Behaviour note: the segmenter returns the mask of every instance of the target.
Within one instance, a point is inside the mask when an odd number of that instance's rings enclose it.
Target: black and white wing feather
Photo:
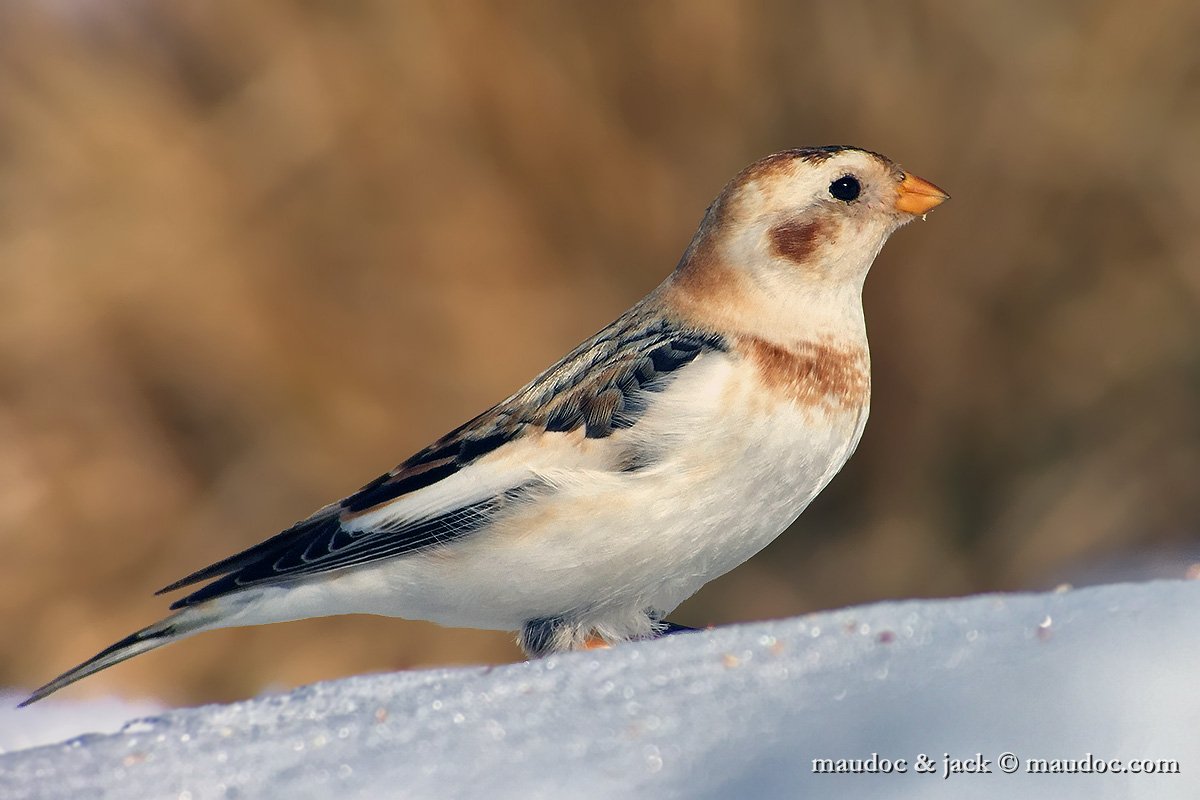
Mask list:
[[[259,544],[191,574],[159,591],[168,592],[209,579],[213,581],[172,604],[172,610],[187,607],[258,584],[276,583],[448,545],[474,533],[534,492],[553,491],[534,468],[503,458],[504,448],[536,433],[583,431],[581,439],[601,439],[638,422],[652,393],[664,390],[681,371],[706,353],[727,349],[721,336],[678,323],[638,307],[584,343],[515,394],[440,439],[353,494]],[[636,462],[636,455],[625,454],[606,467],[618,470]]]

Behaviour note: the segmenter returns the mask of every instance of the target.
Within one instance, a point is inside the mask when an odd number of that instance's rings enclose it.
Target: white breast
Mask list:
[[[629,546],[632,565],[644,558],[645,579],[651,591],[646,604],[667,613],[707,582],[737,566],[761,550],[790,525],[842,467],[856,447],[867,419],[868,403],[849,408],[823,404],[800,406],[768,388],[745,362],[726,361],[712,366],[709,375],[695,375],[698,382],[719,388],[717,402],[707,404],[702,415],[683,422],[679,447],[656,470],[653,482],[640,489],[650,510],[639,524],[629,526],[644,541]]]

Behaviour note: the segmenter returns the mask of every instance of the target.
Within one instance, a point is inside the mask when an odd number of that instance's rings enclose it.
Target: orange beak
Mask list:
[[[933,184],[910,173],[906,175],[898,188],[898,196],[895,203],[895,208],[900,211],[915,215],[923,215],[950,198],[947,193]]]

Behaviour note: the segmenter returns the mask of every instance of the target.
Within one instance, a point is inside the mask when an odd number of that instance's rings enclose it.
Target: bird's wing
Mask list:
[[[540,476],[538,466],[517,454],[517,443],[540,433],[582,431],[583,436],[561,438],[555,446],[579,449],[583,439],[601,439],[638,422],[652,393],[661,391],[686,367],[704,353],[727,350],[721,337],[636,308],[584,343],[517,393],[445,436],[353,494],[259,544],[202,569],[160,590],[164,593],[208,579],[217,579],[174,603],[172,609],[193,605],[256,584],[272,583],[417,552],[463,539],[535,492],[555,491]],[[603,468],[626,469],[637,454],[614,455]]]

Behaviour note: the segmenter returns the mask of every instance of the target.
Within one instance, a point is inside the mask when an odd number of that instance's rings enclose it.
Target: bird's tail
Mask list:
[[[136,632],[110,646],[83,663],[71,669],[34,691],[18,707],[25,707],[81,679],[140,654],[216,626],[217,618],[210,612],[202,611],[203,605],[183,610]]]

